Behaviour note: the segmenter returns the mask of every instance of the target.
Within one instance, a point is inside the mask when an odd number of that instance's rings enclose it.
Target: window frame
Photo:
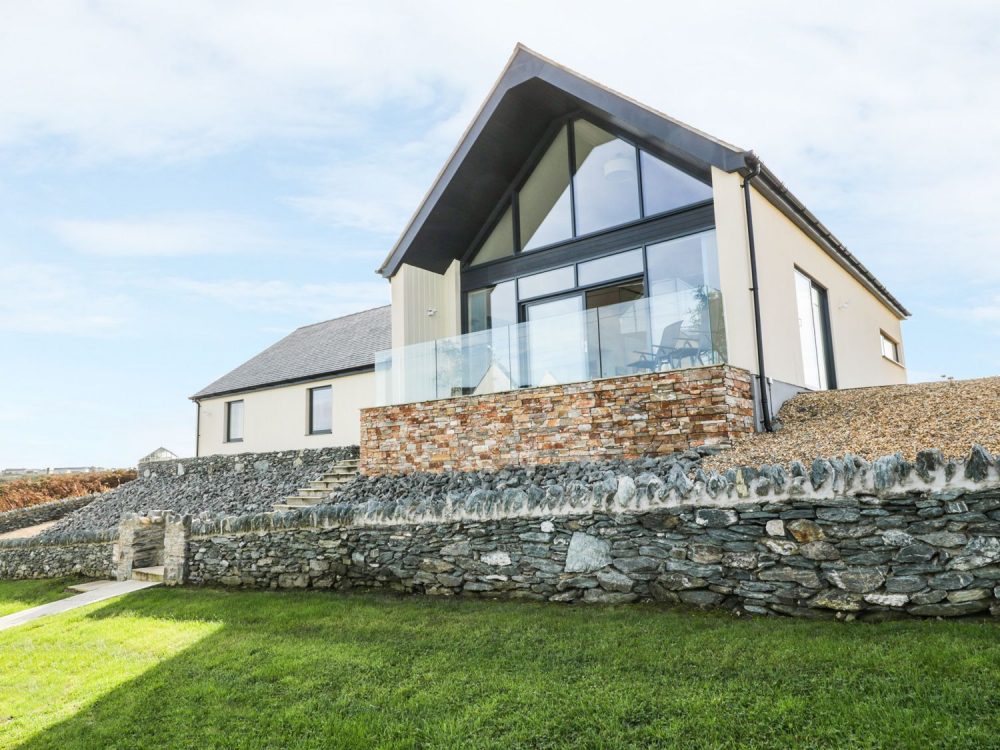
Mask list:
[[[231,443],[240,443],[244,442],[245,428],[245,420],[246,412],[244,399],[236,399],[225,402],[224,417],[224,442],[228,444]],[[242,411],[241,435],[237,438],[232,437],[232,406],[240,403]]]
[[[882,358],[903,367],[901,342],[897,340],[882,329],[879,329],[880,339],[880,353]],[[895,356],[891,357],[885,354],[885,342],[889,343]]]
[[[325,435],[332,434],[332,385],[318,386],[307,388],[307,422],[308,430],[307,435]],[[314,399],[315,391],[327,390],[330,391],[330,400],[331,410],[330,421],[331,425],[330,429],[322,430],[318,430],[314,429]]]
[[[644,151],[706,185],[712,190],[711,173],[682,163],[676,156],[669,155],[611,124],[578,110],[553,121],[543,135],[471,243],[460,259],[461,268],[478,270],[580,241],[625,229],[664,217],[713,204],[714,197],[669,210],[647,215],[645,206],[640,151]],[[575,135],[572,123],[576,120],[583,120],[630,144],[635,150],[638,198],[640,216],[635,220],[603,228],[584,234],[576,235]],[[548,150],[565,126],[569,143],[567,148],[572,236],[556,242],[526,250],[521,250],[519,194]],[[507,208],[511,208],[513,227],[513,253],[502,258],[474,265],[472,263],[482,246],[502,219]]]
[[[838,390],[837,378],[834,352],[828,288],[817,281],[816,278],[797,265],[793,265],[793,274],[799,274],[809,281],[812,289],[819,291],[822,322],[821,336],[824,349],[827,383],[825,390]],[[796,291],[793,283],[793,299],[798,303]],[[800,352],[800,356],[804,358],[804,352]]]

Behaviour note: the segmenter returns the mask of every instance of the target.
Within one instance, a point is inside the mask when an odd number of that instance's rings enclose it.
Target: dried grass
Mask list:
[[[0,512],[23,508],[51,501],[107,491],[136,478],[135,470],[112,470],[104,472],[58,475],[26,478],[0,483]]]

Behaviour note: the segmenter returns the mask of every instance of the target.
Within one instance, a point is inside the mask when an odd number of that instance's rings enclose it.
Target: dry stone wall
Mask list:
[[[74,575],[97,578],[108,578],[114,576],[114,560],[117,555],[114,534],[86,534],[65,537],[53,542],[44,542],[34,539],[0,540],[0,580],[15,579],[53,578]]]
[[[696,446],[724,444],[753,430],[753,410],[750,373],[722,365],[482,395],[375,408],[362,410],[361,471],[367,475],[421,471],[464,471],[493,470],[511,466],[670,455]]]
[[[976,447],[965,462],[946,461],[938,451],[923,451],[914,464],[895,455],[870,463],[852,456],[805,466],[746,468],[693,481],[681,472],[665,479],[649,474],[634,477],[610,473],[599,481],[548,487],[542,494],[512,489],[417,501],[333,505],[293,513],[212,520],[188,519],[187,576],[194,583],[260,587],[377,588],[426,594],[521,598],[561,602],[618,603],[649,600],[734,609],[752,614],[879,619],[902,616],[1000,615],[1000,474],[990,454]]]

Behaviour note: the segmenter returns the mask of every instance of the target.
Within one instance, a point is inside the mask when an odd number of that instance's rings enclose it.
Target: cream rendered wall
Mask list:
[[[460,264],[457,260],[452,263],[444,274],[438,274],[406,264],[402,265],[391,280],[392,326],[392,348],[461,334],[460,277]],[[429,310],[435,311],[433,315],[428,315]]]
[[[350,375],[202,400],[200,404],[198,455],[230,454],[355,445],[360,443],[360,409],[375,405],[375,377],[372,371]],[[308,389],[326,385],[332,386],[333,411],[332,434],[308,435]],[[225,405],[227,401],[244,400],[244,441],[235,443],[225,443]]]
[[[902,344],[900,318],[764,197],[752,189],[751,196],[759,281],[765,364],[768,377],[799,386],[805,385],[796,305],[795,272],[797,267],[827,289],[838,388],[906,383],[906,369],[881,355],[880,330]],[[730,363],[757,372],[744,204],[740,175],[712,168],[713,191]]]

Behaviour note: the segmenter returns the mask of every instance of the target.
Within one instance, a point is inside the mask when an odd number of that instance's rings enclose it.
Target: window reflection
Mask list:
[[[564,126],[520,191],[519,197],[520,235],[523,250],[529,250],[570,238],[572,231],[568,139],[568,127]]]
[[[635,146],[584,120],[576,120],[574,124],[574,147],[575,161],[574,190],[576,233],[580,235],[640,218],[638,174]]]
[[[645,215],[649,216],[707,200],[712,197],[712,190],[710,186],[662,160],[655,157],[644,151],[640,151],[640,160],[642,172],[643,204]]]

